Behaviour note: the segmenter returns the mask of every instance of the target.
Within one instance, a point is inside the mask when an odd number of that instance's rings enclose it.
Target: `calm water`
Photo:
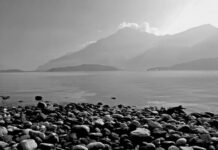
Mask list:
[[[164,106],[174,106],[182,104],[187,107],[187,111],[209,111],[218,112],[218,72],[210,72],[190,71],[186,72],[181,71],[177,72],[122,72],[106,72],[84,73],[0,73],[0,95],[10,95],[11,99],[7,102],[14,105],[20,100],[22,100],[24,105],[34,103],[34,98],[36,95],[40,95],[44,96],[46,100],[63,103],[61,102],[82,101],[95,103],[101,101],[107,104],[121,104],[141,106],[149,105]],[[110,99],[114,96],[118,98],[115,100]]]

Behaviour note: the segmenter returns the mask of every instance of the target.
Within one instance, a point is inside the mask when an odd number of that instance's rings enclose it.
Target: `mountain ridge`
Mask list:
[[[107,65],[117,67],[123,69],[141,69],[153,67],[162,65],[167,66],[196,59],[199,59],[204,56],[205,50],[208,50],[212,53],[207,57],[213,55],[218,57],[218,51],[215,50],[218,45],[218,37],[218,30],[216,27],[209,25],[202,25],[173,35],[157,36],[149,33],[137,31],[137,30],[129,28],[124,28],[119,30],[113,34],[87,46],[79,51],[60,57],[49,62],[41,66],[39,66],[37,70],[41,71],[46,70],[57,67],[62,67],[79,65],[84,64],[96,64]],[[214,40],[214,47],[208,46],[208,43]],[[194,56],[193,52],[195,52],[197,57]]]

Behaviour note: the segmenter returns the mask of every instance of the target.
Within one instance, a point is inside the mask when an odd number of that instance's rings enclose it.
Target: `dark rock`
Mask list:
[[[163,141],[162,143],[162,147],[166,149],[168,149],[170,146],[175,145],[175,142],[171,141]]]
[[[35,100],[38,101],[40,101],[44,98],[41,96],[35,96]]]
[[[90,130],[89,126],[85,125],[75,125],[72,129],[73,132],[77,133],[77,136],[80,137],[84,137],[88,135],[90,131]]]
[[[55,145],[54,147],[54,144],[46,143],[40,143],[39,148],[43,150],[50,150],[54,149]]]
[[[46,137],[45,141],[48,143],[50,143],[54,144],[59,142],[59,138],[57,134],[55,133],[51,133]]]
[[[164,130],[159,128],[155,128],[152,132],[152,134],[155,138],[164,137],[165,137],[167,132]]]
[[[138,150],[155,150],[156,146],[152,143],[146,143],[146,145],[138,148],[140,149]]]
[[[211,138],[210,134],[201,134],[199,135],[200,139],[201,139],[206,143],[210,143],[212,139]]]
[[[38,102],[37,107],[40,109],[44,109],[48,106],[47,105],[46,103],[41,101],[42,102]]]
[[[189,133],[193,132],[191,128],[190,129],[189,125],[183,125],[179,127],[178,128],[177,130],[185,133]]]

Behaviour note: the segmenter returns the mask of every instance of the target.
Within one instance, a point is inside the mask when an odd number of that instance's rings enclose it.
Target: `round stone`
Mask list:
[[[184,138],[180,138],[176,141],[176,145],[179,146],[185,146],[187,142],[188,141]]]
[[[181,150],[176,146],[173,145],[169,147],[168,150]]]

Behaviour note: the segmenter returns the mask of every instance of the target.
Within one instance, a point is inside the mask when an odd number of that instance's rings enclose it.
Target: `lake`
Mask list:
[[[0,95],[10,95],[11,97],[7,102],[11,105],[16,105],[33,104],[35,95],[42,95],[47,100],[59,103],[74,102],[88,102],[93,103],[102,102],[106,104],[114,105],[118,104],[131,105],[143,107],[149,105],[170,107],[173,106],[182,105],[187,108],[187,112],[204,111],[218,112],[218,72],[216,71],[174,71],[153,71],[137,72],[120,71],[116,72],[90,72],[54,73],[39,73],[35,72],[17,73],[0,73]],[[19,99],[23,101],[23,103],[18,103]],[[112,99],[112,97],[116,97],[116,99]]]

